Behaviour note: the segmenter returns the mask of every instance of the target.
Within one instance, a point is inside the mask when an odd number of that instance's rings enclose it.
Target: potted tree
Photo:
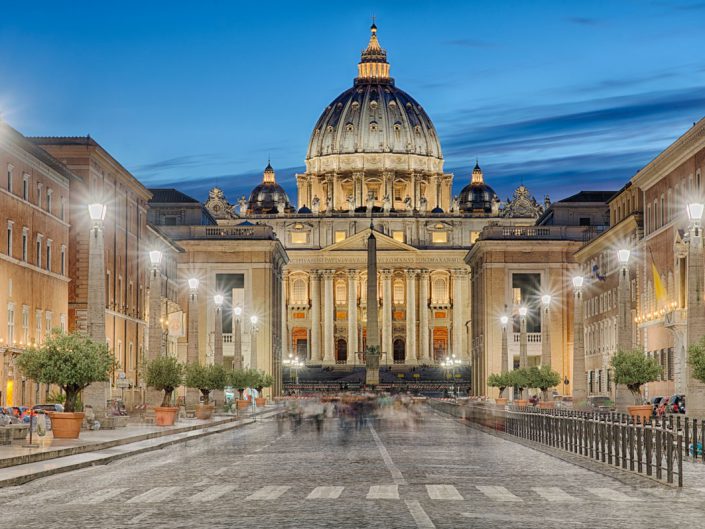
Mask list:
[[[174,424],[176,416],[178,412],[178,407],[172,405],[172,396],[175,389],[182,383],[183,373],[183,365],[178,362],[176,358],[168,356],[159,356],[146,364],[145,381],[147,385],[159,391],[163,391],[164,395],[160,406],[155,407],[155,421],[158,426],[169,426]]]
[[[115,360],[110,353],[107,344],[95,341],[85,334],[77,333],[67,334],[54,329],[40,347],[31,347],[16,359],[16,364],[23,375],[39,383],[57,385],[64,391],[64,412],[48,412],[52,422],[52,430],[55,438],[70,439],[78,438],[84,416],[80,399],[80,392],[94,382],[107,382]]]
[[[635,420],[638,416],[643,424],[650,420],[653,412],[652,404],[645,404],[641,392],[641,385],[657,380],[661,372],[661,367],[655,359],[646,357],[643,352],[638,349],[624,351],[620,350],[614,355],[610,362],[614,372],[615,383],[627,386],[635,400],[635,405],[627,407],[629,413]]]
[[[514,387],[522,397],[524,391],[529,385],[530,382],[526,368],[519,368],[508,373],[510,385]],[[524,407],[528,406],[528,400],[521,398],[514,400],[514,404],[520,407]]]
[[[501,406],[506,406],[508,398],[502,396],[505,390],[511,383],[509,379],[509,373],[494,373],[489,375],[487,382],[487,386],[498,388],[499,392],[499,396],[495,400],[496,405]]]
[[[705,335],[698,342],[691,345],[688,349],[688,362],[691,367],[691,373],[694,378],[702,382],[705,382]]]
[[[263,388],[267,388],[272,386],[274,382],[274,379],[272,375],[262,372],[257,372],[257,378],[254,384],[255,389],[257,389],[259,396],[255,400],[257,407],[264,407],[266,403],[266,399],[262,395]]]
[[[252,379],[252,376],[250,370],[242,369],[237,369],[229,372],[229,384],[238,391],[239,396],[236,400],[237,409],[246,409],[250,403],[244,397],[244,391]]]
[[[539,367],[531,367],[529,370],[530,387],[536,388],[542,391],[542,401],[538,402],[538,407],[544,409],[550,409],[554,407],[554,403],[548,397],[548,389],[557,386],[561,381],[561,376],[550,368],[550,366],[543,366]]]
[[[196,417],[203,420],[208,419],[212,416],[215,406],[210,401],[210,392],[217,390],[223,390],[226,385],[226,380],[227,374],[223,366],[214,364],[205,366],[197,363],[188,363],[184,369],[184,382],[187,387],[200,390],[202,402],[196,406]]]

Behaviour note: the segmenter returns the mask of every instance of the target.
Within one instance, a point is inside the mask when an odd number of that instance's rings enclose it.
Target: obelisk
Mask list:
[[[377,270],[376,239],[374,235],[374,228],[372,220],[370,226],[370,234],[368,238],[367,257],[367,324],[365,356],[366,372],[366,384],[373,386],[379,384],[380,339],[379,336],[378,317]]]

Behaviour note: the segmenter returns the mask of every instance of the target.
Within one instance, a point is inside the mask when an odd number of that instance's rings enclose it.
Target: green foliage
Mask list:
[[[79,411],[79,396],[81,391],[93,382],[107,382],[114,365],[114,359],[108,349],[107,344],[94,341],[89,336],[79,333],[67,334],[55,329],[41,346],[30,348],[16,359],[16,364],[23,375],[39,383],[59,385],[65,393],[65,412]]]
[[[638,405],[641,399],[640,390],[643,384],[657,380],[661,372],[661,367],[655,359],[646,357],[643,352],[637,349],[626,351],[619,350],[612,358],[610,363],[614,371],[614,379],[616,384],[625,385],[635,397],[635,401]]]
[[[160,356],[147,363],[145,374],[145,381],[148,386],[160,391],[164,391],[164,397],[161,406],[166,407],[170,405],[172,395],[174,390],[182,383],[183,373],[183,365],[178,362],[176,358],[168,356]]]
[[[48,403],[56,403],[63,404],[65,401],[65,395],[60,391],[53,391],[47,396],[46,401]]]
[[[254,388],[257,387],[261,380],[261,373],[254,369],[237,369],[227,373],[227,383],[234,388],[236,388],[240,394],[240,398],[242,398],[242,393],[246,387],[250,387]]]
[[[530,382],[528,370],[524,368],[520,368],[508,372],[507,374],[510,385],[515,387],[521,391],[528,387]]]
[[[261,393],[261,389],[271,387],[274,383],[274,379],[272,375],[262,372],[258,372],[258,379],[256,387]]]
[[[705,335],[698,342],[691,345],[688,349],[688,362],[692,369],[692,376],[701,382],[705,382]]]
[[[184,383],[187,387],[198,389],[201,393],[206,403],[209,401],[210,392],[216,390],[223,390],[226,385],[228,374],[222,365],[209,365],[205,366],[197,363],[188,363],[184,369]]]
[[[561,383],[561,378],[560,374],[554,371],[548,366],[535,367],[535,366],[528,369],[529,388],[537,388],[544,392],[546,392],[549,388],[557,386]]]
[[[490,374],[487,381],[487,385],[491,387],[495,387],[499,389],[499,396],[502,397],[504,390],[512,384],[510,377],[508,372],[506,373],[496,373]]]

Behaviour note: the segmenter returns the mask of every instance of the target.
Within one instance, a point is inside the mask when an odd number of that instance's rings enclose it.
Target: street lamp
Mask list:
[[[617,251],[619,263],[625,266],[628,264],[630,256],[631,253],[629,249],[621,249]]]
[[[187,363],[199,363],[198,352],[198,313],[197,292],[199,284],[199,279],[194,277],[187,280],[190,290],[188,306],[188,324],[187,347]]]
[[[500,322],[502,326],[501,359],[501,372],[505,373],[509,370],[507,329],[509,317],[505,314],[500,317]]]
[[[574,334],[573,369],[572,377],[573,381],[573,402],[578,403],[586,400],[587,396],[587,392],[585,376],[584,324],[583,301],[583,294],[582,290],[584,282],[584,276],[577,275],[572,278],[574,290]]]
[[[687,211],[688,217],[691,222],[695,227],[699,227],[705,208],[705,204],[697,202],[687,204]]]
[[[234,308],[233,312],[235,317],[233,332],[234,358],[235,369],[242,369],[242,342],[241,321],[242,309],[239,305]]]
[[[214,352],[213,363],[216,365],[223,365],[223,347],[222,324],[222,307],[224,300],[224,296],[219,293],[213,296],[215,307],[215,323]]]
[[[519,307],[520,323],[520,354],[519,364],[521,369],[528,368],[528,347],[527,326],[526,317],[528,313],[528,308],[524,306]],[[528,390],[524,389],[521,399],[526,399]]]
[[[252,315],[250,318],[251,328],[250,326],[251,344],[250,349],[251,353],[250,366],[251,369],[257,369],[257,327],[258,319],[257,315]]]
[[[88,334],[95,342],[106,343],[105,324],[105,315],[106,305],[104,236],[103,223],[106,215],[107,205],[100,203],[93,203],[87,207],[92,226],[89,236],[88,277],[88,288],[86,320]],[[109,387],[106,382],[92,384],[83,392],[83,403],[91,405],[98,419],[104,416],[109,395]]]
[[[686,347],[679,348],[678,357],[680,367],[677,371],[676,384],[676,390],[681,391],[684,385],[688,408],[688,413],[694,416],[705,414],[705,401],[702,397],[705,388],[702,383],[692,376],[692,369],[687,368],[686,356],[685,352],[690,346],[695,344],[705,331],[705,303],[703,299],[703,239],[700,225],[705,207],[701,202],[694,202],[687,205],[687,211],[690,224],[687,240],[687,305],[686,332],[687,342]]]
[[[457,358],[455,354],[450,355],[452,356],[447,356],[443,362],[441,362],[441,366],[448,371],[450,371],[452,382],[452,394],[457,398],[457,393],[455,383],[455,368],[463,362]]]
[[[153,269],[158,269],[162,261],[163,255],[163,254],[160,250],[156,249],[149,252],[149,258],[152,265]]]
[[[632,332],[632,319],[631,282],[629,268],[630,250],[626,248],[622,248],[617,251],[618,260],[621,266],[618,285],[617,294],[618,315],[617,316],[617,350],[631,350],[633,341]],[[628,396],[622,385],[615,385],[614,394],[614,399],[618,407],[622,409],[628,405]],[[605,373],[609,374],[609,355],[605,354],[603,360],[603,368]]]
[[[550,331],[550,305],[552,300],[552,296],[548,294],[545,294],[540,298],[543,306],[541,326],[542,336],[542,351],[541,366],[551,366],[551,354]]]
[[[163,254],[159,249],[155,249],[148,252],[149,259],[152,267],[151,271],[150,280],[149,306],[150,312],[149,325],[148,354],[149,360],[162,355],[162,332],[161,325],[162,321],[161,314],[162,310],[161,303],[161,275],[160,266],[163,258]]]
[[[295,377],[295,384],[298,385],[299,381],[298,371],[304,364],[299,358],[298,356],[294,357],[291,353],[288,356],[288,358],[283,360],[284,365],[289,366],[290,370],[290,381],[292,378],[291,372],[294,371]]]
[[[189,287],[193,293],[194,292],[197,291],[199,284],[199,279],[197,278],[190,278],[189,280],[188,278],[188,283]]]

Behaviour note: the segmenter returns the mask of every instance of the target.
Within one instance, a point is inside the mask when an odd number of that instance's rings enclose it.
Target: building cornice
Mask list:
[[[633,234],[637,233],[642,225],[642,215],[639,213],[633,213],[603,233],[586,244],[575,253],[576,260],[582,264],[594,255],[613,245],[617,242],[623,242]]]

